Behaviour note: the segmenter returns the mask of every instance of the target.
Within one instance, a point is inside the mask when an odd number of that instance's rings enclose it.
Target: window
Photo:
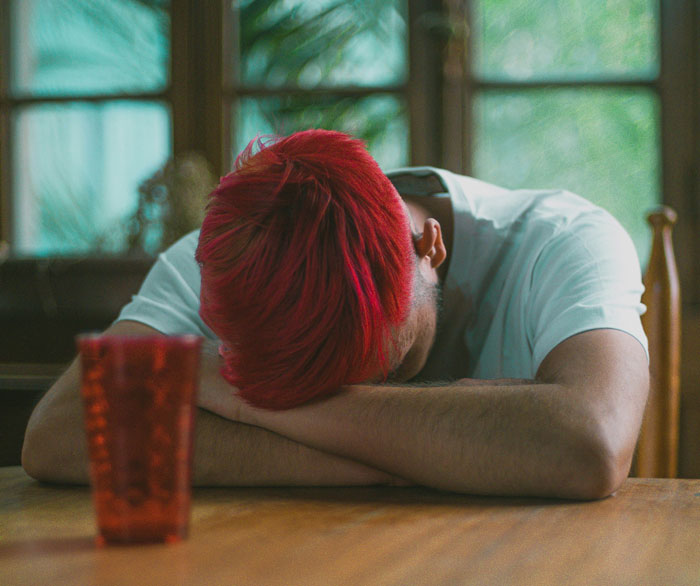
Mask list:
[[[342,0],[245,0],[208,2],[206,6],[194,0],[25,0],[3,3],[2,25],[9,40],[1,74],[3,137],[2,240],[9,242],[13,256],[48,256],[124,252],[133,231],[140,187],[173,155],[201,151],[219,174],[226,172],[238,152],[258,134],[291,132],[314,126],[348,131],[364,139],[379,162],[387,168],[409,163],[407,4],[406,0],[346,2]],[[141,241],[157,242],[157,238],[147,235]]]
[[[162,165],[170,153],[170,114],[166,92],[169,82],[169,18],[163,2],[131,0],[92,0],[78,3],[67,0],[16,0],[3,4],[3,37],[9,40],[9,58],[3,64],[3,173],[6,182],[3,197],[3,238],[10,241],[13,254],[40,256],[86,253],[92,251],[112,252],[124,250],[128,227],[123,224],[137,201],[139,184]]]
[[[472,137],[473,173],[481,178],[514,188],[567,188],[593,201],[612,212],[630,233],[643,260],[647,258],[651,240],[641,210],[653,208],[661,199],[659,134],[660,130],[660,108],[657,86],[660,69],[659,41],[660,25],[657,0],[611,0],[606,2],[533,0],[473,0],[471,4],[472,87],[473,129]]]
[[[539,0],[216,0],[205,3],[192,0],[13,0],[1,3],[3,42],[0,77],[1,233],[13,255],[49,255],[123,251],[140,185],[172,156],[195,151],[204,154],[218,176],[226,172],[240,149],[258,134],[287,133],[313,126],[344,130],[362,137],[384,169],[405,164],[441,166],[514,188],[567,188],[608,208],[630,232],[644,262],[650,241],[643,211],[663,200],[682,214],[675,234],[686,300],[700,294],[700,277],[695,276],[698,222],[697,165],[698,17],[696,0],[607,0],[603,2]]]
[[[699,5],[695,0],[607,0],[603,2],[539,0],[445,0],[447,38],[442,83],[440,164],[511,188],[564,188],[578,193],[612,212],[631,234],[643,265],[647,260],[651,233],[644,219],[645,212],[660,202],[673,206],[679,213],[679,221],[673,233],[685,303],[700,298],[699,254],[698,245],[700,187],[697,170],[700,165],[700,134],[698,104],[700,69]]]
[[[234,4],[230,15],[236,44],[226,54],[225,69],[227,80],[225,92],[231,119],[233,157],[257,134],[274,133],[285,134],[310,127],[339,129],[363,138],[379,163],[386,168],[407,164],[409,159],[408,114],[405,91],[408,74],[407,28],[407,3],[402,0],[366,0],[360,3],[337,0],[260,2],[256,0],[244,0]]]

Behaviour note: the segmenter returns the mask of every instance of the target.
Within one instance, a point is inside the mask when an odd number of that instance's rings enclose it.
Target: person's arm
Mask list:
[[[316,450],[261,428],[230,421],[200,408],[197,415],[195,428],[194,483],[200,485],[359,485],[399,482],[388,474],[353,461]],[[36,479],[51,482],[84,483],[88,481],[87,447],[84,430],[83,411],[79,388],[80,368],[77,359],[41,400],[32,414],[27,427],[22,455],[22,464],[28,474]],[[231,394],[231,389],[219,374],[219,356],[214,352],[204,351],[200,383],[201,390],[216,388],[219,394]],[[156,330],[137,322],[119,321],[107,331],[114,334],[158,334]]]
[[[628,474],[648,391],[648,365],[643,347],[630,335],[617,330],[594,330],[570,337],[551,351],[539,369],[537,381],[525,383],[513,382],[465,381],[447,386],[425,387],[352,385],[329,398],[280,413],[255,409],[238,400],[225,400],[212,407],[228,417],[267,428],[300,442],[386,471],[415,483],[453,491],[494,495],[528,495],[585,499],[606,497],[617,489]]]

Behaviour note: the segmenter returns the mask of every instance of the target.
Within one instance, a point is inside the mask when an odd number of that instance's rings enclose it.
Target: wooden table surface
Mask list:
[[[595,502],[578,502],[470,497],[414,488],[347,488],[197,489],[194,494],[190,538],[175,545],[96,547],[92,503],[88,488],[46,486],[33,481],[18,467],[0,468],[0,584],[113,585],[129,584],[284,585],[411,585],[460,584],[589,585],[700,585],[700,480],[630,479],[614,497]]]

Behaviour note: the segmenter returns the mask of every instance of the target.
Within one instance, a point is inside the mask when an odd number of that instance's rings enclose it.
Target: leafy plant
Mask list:
[[[203,218],[206,201],[206,197],[216,185],[216,180],[210,166],[202,156],[196,153],[191,153],[169,161],[157,172],[140,186],[138,206],[128,223],[128,252],[144,252],[152,254],[169,246],[185,234],[200,227]]]
[[[290,91],[274,97],[249,97],[241,102],[236,146],[239,150],[257,133],[285,134],[312,127],[346,131],[364,140],[374,155],[395,165],[406,163],[407,146],[400,143],[406,136],[407,121],[404,104],[392,94],[354,95],[347,88],[389,86],[402,84],[407,76],[406,25],[403,2],[380,0],[327,0],[314,3],[288,0],[249,0],[238,3],[240,30],[240,47],[237,72],[240,85],[254,89],[278,88]],[[315,89],[324,91],[304,94],[300,90]],[[386,145],[392,136],[395,144]]]

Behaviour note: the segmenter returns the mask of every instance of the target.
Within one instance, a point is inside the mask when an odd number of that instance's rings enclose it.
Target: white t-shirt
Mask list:
[[[647,341],[639,319],[645,308],[640,301],[643,289],[638,258],[630,237],[610,214],[574,194],[563,191],[509,190],[439,169],[424,167],[398,170],[394,173],[422,175],[438,174],[452,203],[454,223],[449,269],[443,284],[443,302],[435,345],[419,378],[426,380],[447,380],[457,378],[534,378],[541,361],[558,344],[572,335],[593,329],[610,328],[625,331],[637,339],[647,350]],[[159,256],[136,296],[123,309],[118,318],[142,322],[166,334],[193,333],[213,339],[217,338],[199,317],[200,273],[194,257],[199,232],[188,234]]]

